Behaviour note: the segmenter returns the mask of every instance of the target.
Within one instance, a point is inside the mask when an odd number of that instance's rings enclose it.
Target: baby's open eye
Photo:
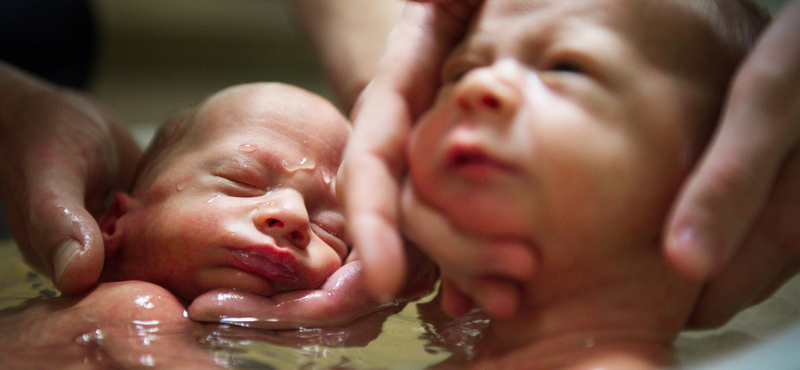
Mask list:
[[[554,72],[571,73],[585,73],[585,69],[583,67],[580,63],[574,61],[566,60],[562,60],[554,63],[552,65],[549,69]]]

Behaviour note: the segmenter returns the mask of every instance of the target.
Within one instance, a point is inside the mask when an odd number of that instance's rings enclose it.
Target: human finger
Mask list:
[[[26,260],[35,268],[49,276],[61,293],[65,295],[77,294],[95,285],[100,275],[104,260],[104,248],[101,234],[94,217],[82,206],[83,199],[61,194],[54,197],[37,198],[31,203],[22,204],[15,202],[5,205],[14,235],[21,235],[16,238]],[[14,211],[15,209],[27,208],[24,220],[20,220],[20,211]],[[29,189],[34,197],[43,193],[38,189]]]
[[[390,35],[385,52],[379,64],[375,78],[362,93],[352,115],[354,127],[337,180],[339,184],[354,244],[364,261],[369,291],[384,301],[398,293],[407,268],[403,263],[403,242],[397,227],[397,201],[399,180],[405,169],[405,145],[412,122],[430,105],[438,85],[439,69],[445,56],[462,35],[476,1],[454,0],[435,4],[408,3],[401,20]]]
[[[534,273],[536,262],[535,253],[522,242],[485,239],[465,233],[457,229],[441,214],[426,204],[417,196],[409,178],[404,183],[401,199],[403,231],[424,252],[446,271],[452,271],[462,275],[494,275],[520,281],[528,279]]]
[[[397,305],[399,301],[380,303],[369,295],[363,282],[360,262],[356,261],[345,265],[337,271],[318,289],[283,292],[270,297],[265,297],[243,292],[227,290],[215,290],[202,294],[191,303],[188,309],[189,317],[194,320],[229,323],[269,329],[285,329],[316,326],[335,326],[344,324],[381,309]]]
[[[0,151],[3,159],[1,191],[12,231],[21,253],[31,265],[51,277],[63,294],[74,294],[94,286],[103,264],[103,243],[93,214],[102,211],[104,197],[112,187],[125,184],[129,181],[133,163],[138,159],[139,149],[129,135],[97,106],[77,93],[56,89],[7,65],[0,65],[0,76],[11,88],[5,91],[9,94],[0,106],[4,128],[8,134]]]
[[[451,299],[457,299],[462,302],[449,302],[455,306],[450,308],[458,308],[457,313],[462,313],[465,297],[458,297],[459,293],[469,298],[476,305],[485,311],[491,318],[507,318],[515,315],[518,311],[520,306],[522,293],[518,284],[512,280],[496,276],[485,275],[483,276],[472,276],[468,277],[451,279],[453,289],[448,293]]]
[[[440,298],[443,311],[451,317],[459,317],[468,313],[474,304],[474,303],[470,297],[459,290],[451,280],[447,278],[442,278],[440,289],[441,298]]]
[[[710,328],[722,325],[740,311],[766,298],[800,271],[800,228],[800,194],[797,190],[800,186],[800,149],[796,149],[785,166],[765,207],[733,260],[716,276],[708,282],[693,312],[689,325],[695,328]]]
[[[520,243],[488,241],[466,235],[453,228],[444,216],[427,206],[416,196],[409,178],[404,183],[401,201],[403,220],[403,229],[408,237],[435,261],[441,267],[442,283],[442,308],[448,315],[459,316],[468,312],[474,302],[491,316],[497,318],[513,316],[519,308],[521,293],[515,281],[527,280],[533,273],[535,264],[532,251]]]
[[[665,253],[675,267],[688,276],[698,279],[707,279],[719,272],[734,256],[765,206],[780,170],[792,150],[800,144],[800,46],[800,39],[800,0],[786,6],[763,35],[735,77],[720,125],[709,148],[681,192],[666,227]]]

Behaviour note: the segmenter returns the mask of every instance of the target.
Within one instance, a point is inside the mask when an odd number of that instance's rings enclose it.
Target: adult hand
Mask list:
[[[312,330],[282,330],[278,329],[260,330],[252,330],[247,322],[236,325],[210,325],[214,335],[222,340],[239,343],[244,341],[259,343],[267,343],[272,345],[302,349],[310,346],[353,347],[365,347],[382,333],[383,326],[387,318],[400,312],[405,306],[401,304],[370,313],[355,320],[342,325],[307,328]]]
[[[410,127],[420,114],[430,106],[439,84],[439,71],[445,57],[462,36],[472,14],[479,4],[480,0],[441,0],[425,2],[408,2],[401,19],[387,41],[386,50],[378,66],[376,76],[364,91],[352,114],[354,127],[337,180],[344,203],[354,245],[363,260],[368,291],[382,301],[388,301],[397,294],[407,274],[404,259],[403,239],[398,229],[398,200],[400,179],[405,171],[405,148]]]
[[[666,228],[665,251],[673,265],[688,276],[700,279],[710,279],[691,320],[691,325],[699,327],[715,326],[723,323],[740,310],[768,295],[800,270],[800,127],[800,0],[788,4],[764,33],[734,79],[722,120],[709,148],[681,193]]]
[[[191,303],[188,309],[189,317],[197,321],[226,322],[255,327],[271,329],[286,329],[302,327],[325,327],[343,325],[382,309],[396,306],[404,302],[421,297],[431,291],[438,276],[438,270],[420,253],[411,253],[413,259],[410,263],[415,266],[415,273],[410,277],[402,296],[398,300],[388,303],[381,303],[374,299],[366,290],[361,271],[362,266],[360,261],[350,261],[337,271],[318,289],[285,292],[268,297],[228,290],[215,290],[202,294]]]
[[[23,369],[137,369],[148,368],[142,360],[146,359],[158,369],[218,370],[223,368],[214,361],[215,357],[201,342],[205,332],[202,324],[190,320],[183,315],[184,307],[178,298],[160,286],[140,281],[123,281],[100,284],[83,295],[69,297],[33,298],[9,310],[0,310],[0,364],[4,370]],[[141,330],[134,330],[133,323],[158,323],[148,329],[138,326]]]
[[[0,191],[10,225],[18,246],[28,263],[49,276],[63,294],[72,294],[84,291],[95,284],[102,270],[104,253],[101,234],[93,215],[102,212],[104,196],[114,189],[127,187],[141,152],[130,135],[99,107],[77,92],[62,90],[37,79],[9,65],[0,62],[0,128],[2,144],[0,148]]]

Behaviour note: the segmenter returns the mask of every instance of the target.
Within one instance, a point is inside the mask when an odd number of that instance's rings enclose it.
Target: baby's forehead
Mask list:
[[[712,13],[715,2],[708,0],[499,0],[484,2],[484,7],[467,34],[466,40],[454,54],[458,55],[466,51],[484,55],[491,49],[516,50],[526,55],[535,56],[537,52],[554,42],[566,41],[575,46],[596,47],[598,39],[614,38],[618,44],[626,45],[658,64],[669,64],[670,69],[682,63],[681,55],[694,54],[698,51],[710,50],[710,44],[714,42]]]
[[[274,83],[258,83],[230,88],[215,95],[199,106],[194,117],[196,128],[201,132],[217,131],[221,134],[229,134],[242,131],[255,133],[263,129],[277,129],[318,134],[335,134],[339,135],[343,132],[349,133],[349,123],[333,105],[317,95],[292,86]]]
[[[642,39],[664,32],[681,31],[687,23],[704,23],[708,20],[697,10],[707,6],[710,2],[705,0],[541,0],[500,0],[485,2],[483,12],[478,20],[479,26],[473,29],[473,33],[489,30],[502,33],[505,24],[516,21],[516,26],[544,33],[575,25],[603,28],[633,39]]]
[[[220,153],[234,153],[245,148],[252,155],[260,156],[270,154],[284,157],[287,161],[296,156],[307,157],[316,163],[337,168],[351,130],[349,123],[336,107],[320,96],[292,86],[272,83],[260,83],[231,88],[218,93],[199,106],[193,118],[193,127],[187,138],[188,148],[195,150],[207,150],[205,154]]]
[[[578,18],[589,23],[596,23],[600,24],[610,21],[614,21],[626,15],[625,9],[637,0],[571,0],[567,1],[561,0],[498,0],[484,2],[484,11],[482,15],[483,19],[501,18],[505,20],[512,18],[517,18],[525,21],[531,19],[531,15],[541,22],[554,23]],[[530,28],[539,28],[543,26],[540,22],[526,22]]]

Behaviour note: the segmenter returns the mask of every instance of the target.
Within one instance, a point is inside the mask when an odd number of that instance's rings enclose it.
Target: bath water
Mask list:
[[[59,332],[61,324],[56,324],[49,328],[34,330],[46,317],[69,307],[55,306],[31,310],[36,303],[44,302],[59,294],[51,283],[25,265],[13,242],[0,240],[0,323],[10,326],[28,325],[31,332],[22,331],[18,338],[2,338],[8,328],[0,327],[0,346],[7,342],[6,348],[0,348],[0,369],[13,368],[21,362],[28,368],[112,369],[175,368],[169,364],[181,364],[178,368],[201,369],[427,369],[443,362],[462,364],[474,354],[474,349],[489,321],[477,312],[458,319],[450,319],[443,316],[431,296],[391,311],[383,311],[343,327],[281,331],[257,329],[228,324],[198,324],[185,325],[123,317],[117,322],[105,322],[102,329],[89,329],[71,337],[49,338]],[[683,333],[676,343],[679,359],[686,364],[692,364],[769,339],[775,331],[797,320],[800,304],[800,279],[796,278],[763,304],[743,312],[724,327],[713,331]],[[27,320],[9,323],[2,318],[28,310],[32,312]]]

